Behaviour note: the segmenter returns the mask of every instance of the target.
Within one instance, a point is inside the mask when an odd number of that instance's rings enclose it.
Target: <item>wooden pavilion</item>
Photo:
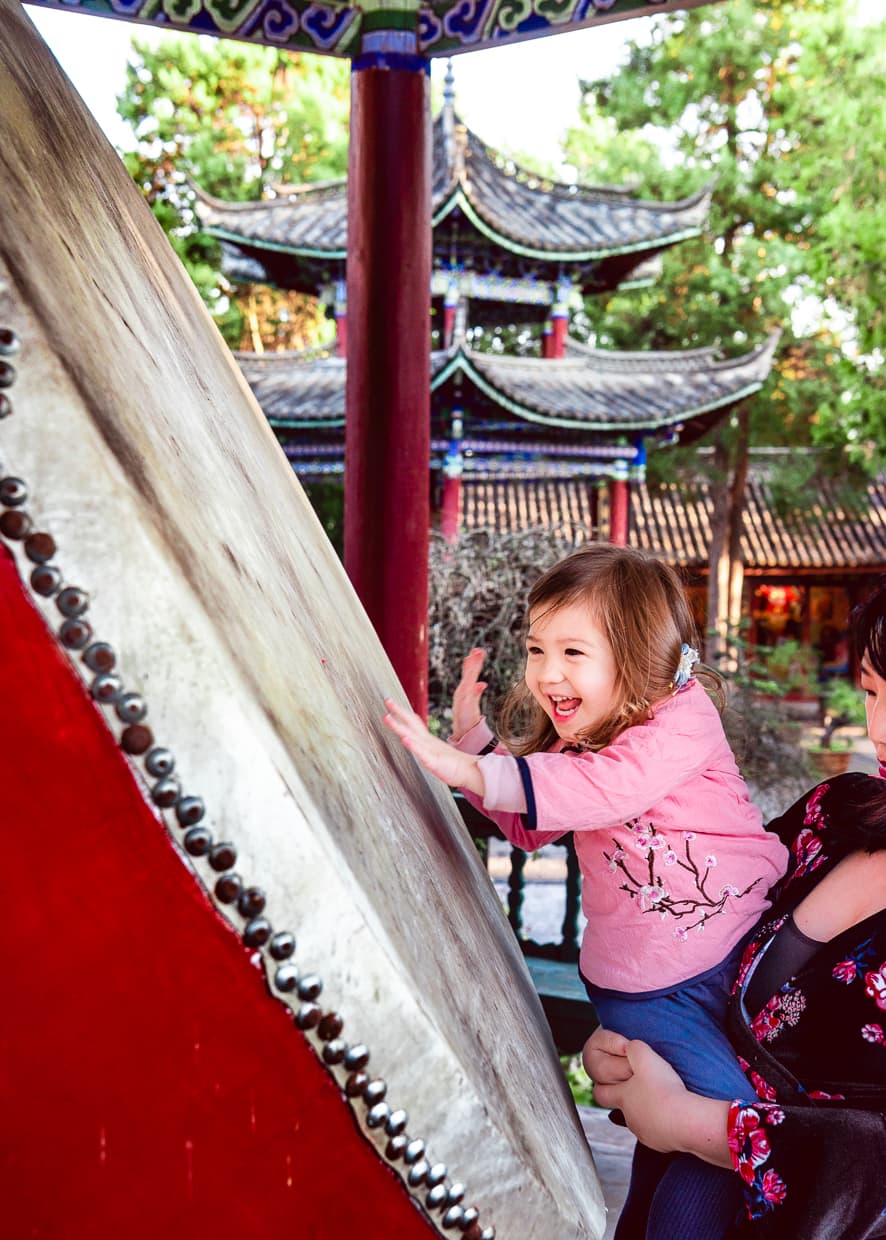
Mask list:
[[[713,348],[673,353],[602,351],[567,340],[563,358],[544,359],[478,352],[463,340],[431,354],[431,468],[438,495],[442,533],[451,539],[473,501],[470,492],[480,483],[523,481],[529,489],[548,480],[569,480],[591,514],[605,489],[607,520],[591,515],[589,524],[617,542],[627,539],[629,480],[639,484],[644,476],[646,450],[662,444],[693,442],[741,399],[760,388],[767,378],[777,337],[773,337],[740,358],[722,359]],[[310,482],[344,473],[345,361],[309,353],[237,354],[238,363],[302,481]]]
[[[648,281],[664,249],[702,232],[711,199],[707,187],[678,202],[644,201],[628,186],[602,186],[558,183],[528,171],[489,146],[463,123],[456,111],[452,68],[450,63],[442,107],[432,127],[432,269],[430,285],[432,339],[437,347],[450,348],[457,323],[462,331],[478,326],[525,323],[547,328],[549,355],[562,356],[568,318],[583,296],[628,286],[631,280]],[[195,187],[197,213],[206,231],[221,242],[223,271],[231,280],[261,283],[318,296],[334,313],[338,332],[338,353],[344,357],[347,316],[346,263],[348,252],[347,179],[279,188],[274,198],[256,202],[224,202]]]
[[[723,359],[712,348],[670,353],[616,352],[589,347],[568,336],[569,316],[586,296],[650,279],[665,249],[701,231],[710,201],[707,189],[672,204],[639,200],[628,186],[585,186],[557,183],[531,173],[482,142],[456,115],[451,64],[442,109],[433,127],[432,156],[431,391],[430,464],[442,532],[452,541],[460,528],[464,488],[477,480],[551,477],[585,479],[593,506],[604,483],[608,494],[608,538],[619,543],[627,538],[629,481],[643,479],[646,453],[661,444],[690,443],[766,381],[777,336],[739,358]],[[286,189],[268,201],[223,203],[198,191],[197,211],[206,230],[221,242],[224,271],[231,280],[264,283],[317,295],[334,312],[337,328],[335,358],[324,350],[285,354],[239,354],[241,367],[300,477],[307,482],[345,473],[347,307],[344,274],[348,244],[346,180]],[[505,325],[536,341],[537,357],[479,351],[474,342],[481,329]]]

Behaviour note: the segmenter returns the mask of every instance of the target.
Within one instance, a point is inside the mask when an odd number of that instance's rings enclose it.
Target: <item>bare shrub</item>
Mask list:
[[[558,528],[529,528],[508,533],[481,527],[462,533],[457,544],[449,545],[439,534],[432,534],[430,547],[429,602],[429,690],[430,714],[444,733],[450,729],[452,694],[460,678],[462,658],[476,645],[488,651],[482,677],[490,684],[483,702],[491,723],[502,696],[521,675],[525,652],[523,641],[526,601],[530,586],[542,572],[573,549],[572,535]]]

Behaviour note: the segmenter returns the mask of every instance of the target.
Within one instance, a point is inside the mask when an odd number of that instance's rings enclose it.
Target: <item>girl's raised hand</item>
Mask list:
[[[453,787],[464,787],[482,797],[484,791],[483,779],[478,767],[478,757],[463,753],[431,734],[422,720],[410,709],[399,705],[391,699],[385,699],[385,706],[388,712],[384,717],[385,724],[399,736],[404,746],[411,751],[424,768],[439,779]]]
[[[462,676],[453,694],[452,715],[452,730],[454,739],[458,741],[481,720],[480,699],[488,684],[479,680],[486,653],[482,648],[473,648],[462,662]]]

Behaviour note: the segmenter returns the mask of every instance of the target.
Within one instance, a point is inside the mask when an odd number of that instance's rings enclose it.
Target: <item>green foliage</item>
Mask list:
[[[866,727],[866,716],[863,692],[848,680],[833,677],[827,684],[824,694],[824,724],[819,748],[828,749],[848,748],[851,742],[847,739],[836,735],[840,729],[848,726],[859,727]]]
[[[794,639],[787,639],[774,646],[761,649],[760,653],[766,668],[768,676],[781,687],[782,692],[800,694],[807,696],[818,696],[818,680],[819,656],[817,651],[811,646]]]
[[[773,648],[751,643],[747,636],[751,621],[743,620],[737,630],[730,630],[725,635],[722,652],[713,659],[719,673],[734,690],[753,694],[780,697],[785,691],[782,683],[774,678],[770,670],[767,656]]]
[[[575,1104],[583,1106],[597,1106],[593,1094],[593,1083],[585,1072],[580,1055],[574,1056],[561,1056],[560,1061]]]
[[[787,719],[780,702],[790,690],[787,675],[782,675],[776,651],[787,647],[788,657],[785,668],[791,668],[791,654],[803,667],[807,666],[807,655],[798,653],[798,643],[787,643],[781,648],[765,647],[749,642],[746,635],[750,622],[744,621],[738,630],[727,633],[722,654],[714,661],[727,686],[727,706],[722,716],[726,735],[743,775],[753,787],[755,800],[767,813],[776,812],[802,792],[811,775],[799,744],[803,725]]]
[[[668,251],[658,284],[586,303],[588,337],[607,347],[669,349],[716,345],[726,354],[741,352],[779,325],[785,331],[774,371],[764,390],[750,400],[752,444],[813,445],[827,450],[826,466],[837,470],[852,462],[860,476],[882,467],[886,433],[886,375],[876,345],[882,345],[886,276],[881,257],[886,236],[881,152],[886,142],[886,113],[879,98],[886,65],[886,28],[854,25],[852,0],[734,0],[657,18],[643,28],[612,77],[583,83],[582,123],[567,134],[565,154],[583,177],[609,182],[636,179],[642,196],[674,199],[709,185],[712,196],[707,234]],[[728,446],[732,433],[727,423],[717,434]],[[673,457],[669,454],[658,466],[666,472]]]
[[[339,559],[343,559],[344,527],[344,488],[341,479],[334,478],[302,483],[303,488]]]
[[[301,55],[239,42],[171,35],[154,48],[134,41],[124,92],[118,97],[118,113],[132,128],[135,148],[123,154],[127,168],[142,190],[229,342],[237,344],[244,333],[244,302],[221,280],[219,245],[199,230],[191,181],[216,197],[238,201],[271,197],[278,186],[343,176],[347,167],[348,65],[325,57]],[[300,313],[295,303],[289,315]],[[306,313],[316,321],[316,309]]]
[[[832,678],[827,684],[824,695],[824,707],[827,715],[844,717],[845,722],[842,726],[866,726],[866,717],[863,692],[848,680],[841,678]]]

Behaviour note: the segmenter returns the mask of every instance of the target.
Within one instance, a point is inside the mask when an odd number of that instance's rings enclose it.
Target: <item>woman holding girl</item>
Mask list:
[[[530,591],[525,675],[505,703],[499,742],[480,715],[482,650],[468,655],[453,703],[454,742],[436,740],[415,714],[388,700],[386,722],[430,773],[461,790],[518,846],[534,850],[572,831],[583,878],[582,904],[587,920],[579,969],[602,1022],[628,1039],[641,1039],[674,1064],[690,1091],[723,1104],[749,1090],[723,1029],[726,1001],[746,938],[769,905],[767,891],[784,873],[788,852],[776,836],[765,831],[726,741],[718,711],[700,681],[718,689],[715,673],[695,672],[694,629],[681,582],[668,566],[629,548],[593,543],[545,572]],[[656,1189],[656,1237],[699,1240],[721,1234],[740,1206],[739,1185],[721,1165],[692,1158],[664,1160],[638,1145],[628,1209],[646,1218],[651,1192]]]
[[[727,1031],[758,1096],[752,1102],[742,1090],[730,1101],[711,1099],[690,1088],[650,1045],[600,1028],[586,1046],[584,1060],[601,1105],[619,1107],[640,1141],[665,1155],[678,1150],[732,1171],[746,1196],[742,1223],[728,1235],[795,1240],[866,1240],[886,1236],[886,779],[850,773],[819,785],[770,826],[791,849],[790,867],[773,906],[744,952],[729,1009]],[[886,775],[886,578],[851,618],[851,636],[859,659],[869,735],[875,746],[882,776]]]

